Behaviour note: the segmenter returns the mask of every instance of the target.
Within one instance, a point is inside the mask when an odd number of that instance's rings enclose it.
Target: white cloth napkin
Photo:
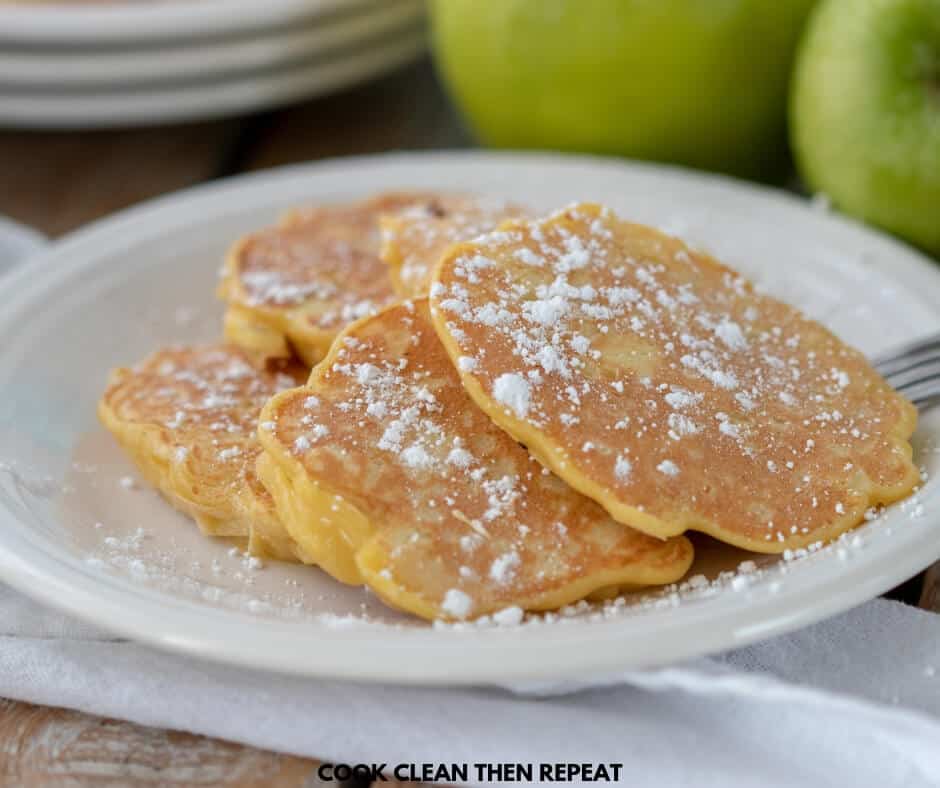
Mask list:
[[[374,685],[283,677],[189,660],[125,641],[48,610],[0,586],[0,696],[122,718],[139,723],[206,734],[276,750],[345,763],[389,763],[415,763],[623,763],[621,784],[635,786],[730,788],[751,786],[916,788],[940,785],[940,616],[886,600],[876,600],[832,620],[762,644],[669,668],[585,680],[578,684],[448,690]],[[471,768],[469,784],[482,784]]]

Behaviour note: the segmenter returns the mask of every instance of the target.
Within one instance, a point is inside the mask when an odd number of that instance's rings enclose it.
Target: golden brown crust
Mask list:
[[[277,503],[279,514],[294,539],[325,569],[345,583],[365,582],[390,604],[429,619],[474,617],[506,608],[550,609],[581,599],[602,588],[669,583],[683,576],[693,558],[691,544],[683,538],[661,541],[616,523],[597,504],[576,493],[534,461],[527,452],[488,419],[467,396],[430,323],[426,299],[394,306],[352,325],[341,334],[327,358],[313,371],[306,387],[276,395],[263,410],[259,435],[265,451],[257,468]]]
[[[254,553],[287,560],[296,560],[296,549],[277,518],[272,499],[255,474],[255,461],[260,451],[256,436],[258,414],[270,395],[301,382],[305,370],[294,366],[278,371],[255,369],[244,352],[231,346],[219,345],[193,348],[174,348],[158,351],[133,368],[115,370],[99,403],[99,416],[141,470],[142,474],[177,508],[194,518],[206,534],[250,538],[249,549]]]
[[[364,201],[293,210],[277,225],[249,234],[233,245],[227,257],[218,294],[229,306],[225,322],[226,339],[248,351],[257,362],[294,353],[311,366],[324,356],[338,331],[351,322],[397,300],[387,268],[379,257],[379,216],[426,199],[423,194],[387,193]]]
[[[381,256],[388,266],[395,291],[403,298],[427,297],[431,277],[436,263],[447,248],[457,242],[468,241],[495,228],[507,219],[524,217],[530,213],[526,209],[499,199],[456,194],[440,194],[399,211],[383,214],[380,220],[382,237]]]
[[[860,523],[868,507],[902,498],[919,482],[909,441],[916,423],[916,410],[873,371],[862,355],[788,305],[759,294],[736,272],[654,229],[621,221],[599,205],[577,205],[541,221],[508,223],[484,239],[450,248],[435,273],[431,299],[435,325],[470,395],[485,412],[571,485],[601,503],[616,519],[654,535],[671,536],[692,528],[754,551],[777,552],[831,538]]]

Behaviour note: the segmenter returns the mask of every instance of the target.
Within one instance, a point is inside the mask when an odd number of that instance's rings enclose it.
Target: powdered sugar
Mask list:
[[[304,282],[290,281],[278,270],[257,270],[242,273],[241,281],[246,293],[246,302],[252,305],[274,304],[280,306],[299,304],[310,298],[325,300],[334,296],[337,292],[337,287],[328,281],[316,280]]]
[[[680,471],[678,465],[670,460],[664,460],[656,466],[658,471],[670,477],[675,477],[679,475]]]
[[[512,577],[520,563],[520,558],[517,552],[513,551],[509,551],[497,557],[490,566],[489,576],[495,583],[506,584]]]
[[[401,454],[401,458],[403,463],[410,468],[415,469],[427,469],[434,465],[434,459],[421,445],[415,444],[403,450]]]
[[[228,461],[237,458],[243,453],[239,446],[234,446],[225,449],[218,452],[218,458],[222,461]]]
[[[513,373],[507,373],[498,377],[494,383],[493,392],[496,400],[510,408],[519,418],[524,418],[529,410],[531,399],[531,389],[529,381],[520,375]]]
[[[620,455],[615,459],[614,470],[614,474],[617,479],[623,482],[629,479],[632,471],[632,463],[625,455]]]
[[[677,410],[682,410],[692,408],[699,404],[703,399],[705,395],[698,393],[692,393],[685,389],[673,386],[670,392],[665,395],[664,399],[669,406]]]
[[[469,615],[472,609],[473,605],[472,599],[465,593],[458,589],[450,589],[446,591],[441,607],[442,611],[448,615],[458,619],[464,619]]]
[[[461,354],[474,357],[474,367],[466,370],[502,410],[492,417],[512,431],[511,415],[539,435],[541,452],[557,452],[559,471],[617,490],[620,502],[633,505],[641,500],[652,516],[674,517],[676,502],[665,502],[663,484],[690,513],[717,506],[717,500],[737,501],[720,513],[738,528],[783,519],[788,523],[768,529],[771,541],[806,540],[806,533],[826,524],[821,508],[810,501],[825,501],[826,478],[837,480],[852,472],[845,460],[866,450],[863,436],[883,435],[887,421],[898,417],[887,407],[876,417],[859,395],[872,373],[859,365],[857,355],[790,308],[756,292],[745,279],[677,243],[633,227],[624,230],[606,210],[579,205],[481,237],[440,270],[432,301],[449,310],[446,328]],[[809,481],[801,481],[806,464],[793,449],[805,442],[817,471]],[[482,257],[494,264],[475,268],[477,279],[469,279],[467,261]],[[675,469],[696,488],[674,489]],[[787,509],[780,519],[757,513]],[[842,400],[856,403],[852,414]]]

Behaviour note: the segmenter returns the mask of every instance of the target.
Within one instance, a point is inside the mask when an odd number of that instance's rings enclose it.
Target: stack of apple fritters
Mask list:
[[[856,352],[795,309],[758,293],[738,274],[656,230],[622,221],[600,205],[576,205],[536,220],[523,207],[462,195],[402,193],[294,212],[279,225],[237,241],[227,261],[220,293],[228,306],[223,345],[162,350],[134,368],[116,370],[99,406],[100,415],[152,484],[210,534],[246,539],[251,552],[317,566],[342,582],[367,585],[389,604],[428,619],[519,618],[524,610],[543,610],[628,589],[675,582],[688,570],[694,555],[683,531],[698,530],[747,549],[776,553],[836,536],[861,522],[867,508],[906,496],[918,480],[909,442],[917,414]]]

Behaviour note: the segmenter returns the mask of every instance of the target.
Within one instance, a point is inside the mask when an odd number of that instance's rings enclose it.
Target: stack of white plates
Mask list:
[[[126,0],[114,2],[6,3],[0,0],[0,126],[80,128],[134,125],[201,119],[267,108],[349,87],[416,58],[424,49],[423,0]]]

